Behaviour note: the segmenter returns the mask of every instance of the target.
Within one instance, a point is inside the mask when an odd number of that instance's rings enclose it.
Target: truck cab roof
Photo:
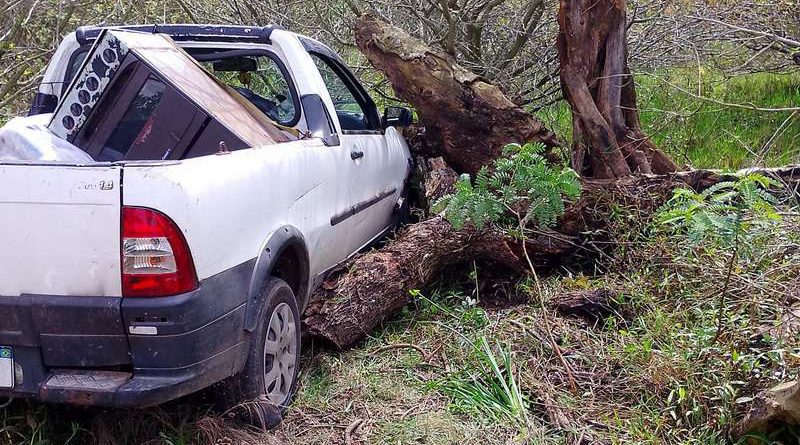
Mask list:
[[[55,52],[44,74],[28,115],[52,112],[65,89],[76,73],[88,51],[103,30],[114,30],[133,31],[167,35],[180,46],[215,45],[254,45],[272,45],[272,33],[276,31],[297,37],[307,49],[316,51],[343,63],[338,55],[326,45],[314,39],[291,32],[278,25],[255,26],[199,24],[141,24],[137,25],[102,26],[83,26],[66,35]]]

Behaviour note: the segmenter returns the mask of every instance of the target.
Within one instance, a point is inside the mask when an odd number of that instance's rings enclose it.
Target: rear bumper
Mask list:
[[[116,407],[146,407],[160,404],[200,390],[232,375],[232,364],[236,363],[246,351],[246,343],[239,343],[199,363],[183,369],[163,369],[160,373],[89,370],[56,370],[49,373],[46,380],[40,386],[39,392],[33,398],[52,403],[64,403],[74,405]]]
[[[0,297],[0,345],[14,347],[16,384],[13,389],[0,389],[0,396],[26,397],[49,402],[112,407],[142,407],[160,404],[205,388],[241,370],[247,355],[248,337],[243,328],[247,287],[253,264],[248,262],[203,281],[197,290],[184,294],[162,298],[135,298],[26,295],[15,297]],[[130,332],[146,332],[147,336]]]

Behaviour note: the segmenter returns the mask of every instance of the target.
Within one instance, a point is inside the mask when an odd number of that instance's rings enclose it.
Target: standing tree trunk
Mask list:
[[[640,128],[635,88],[627,62],[627,54],[625,0],[560,0],[558,19],[560,30],[557,43],[560,66],[560,75],[563,93],[571,108],[573,117],[573,133],[572,166],[579,174],[605,179],[624,177],[636,172],[662,174],[676,171],[676,164],[653,144]]]

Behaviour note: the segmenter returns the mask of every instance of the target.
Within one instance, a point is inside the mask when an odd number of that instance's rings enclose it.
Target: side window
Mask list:
[[[84,45],[73,52],[68,62],[65,73],[64,81],[61,90],[62,95],[66,90],[77,73],[85,59],[92,45]]]
[[[68,62],[68,65],[65,74],[64,84],[63,88],[66,89],[69,85],[78,71],[85,59],[91,47],[90,45],[85,45],[85,46],[78,48],[71,56]]]
[[[366,102],[357,99],[357,90],[335,67],[334,63],[313,52],[310,54],[315,63],[332,98],[338,119],[343,131],[361,131],[378,129],[370,122],[370,114]]]
[[[271,57],[265,55],[253,54],[244,55],[230,54],[211,60],[206,57],[197,57],[205,68],[221,81],[237,91],[272,120],[282,125],[291,126],[295,124],[299,118],[291,88],[280,67]]]

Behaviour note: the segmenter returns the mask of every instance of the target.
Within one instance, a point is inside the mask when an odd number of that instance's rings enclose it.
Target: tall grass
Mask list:
[[[512,362],[512,354],[510,348],[504,348],[497,344],[494,351],[485,336],[481,336],[474,344],[474,361],[469,362],[470,365],[446,376],[432,386],[451,398],[451,407],[456,411],[473,414],[496,421],[508,421],[522,425],[527,424],[529,407],[528,397],[520,389]]]
[[[698,168],[714,168],[737,169],[752,166],[773,166],[800,162],[800,113],[758,111],[724,105],[718,102],[742,104],[759,108],[783,108],[800,106],[800,72],[784,74],[760,73],[727,77],[717,72],[686,68],[648,74],[637,74],[635,78],[642,125],[655,144],[670,154],[678,162]],[[568,105],[562,102],[540,111],[539,116],[561,136],[571,140],[571,116]]]

